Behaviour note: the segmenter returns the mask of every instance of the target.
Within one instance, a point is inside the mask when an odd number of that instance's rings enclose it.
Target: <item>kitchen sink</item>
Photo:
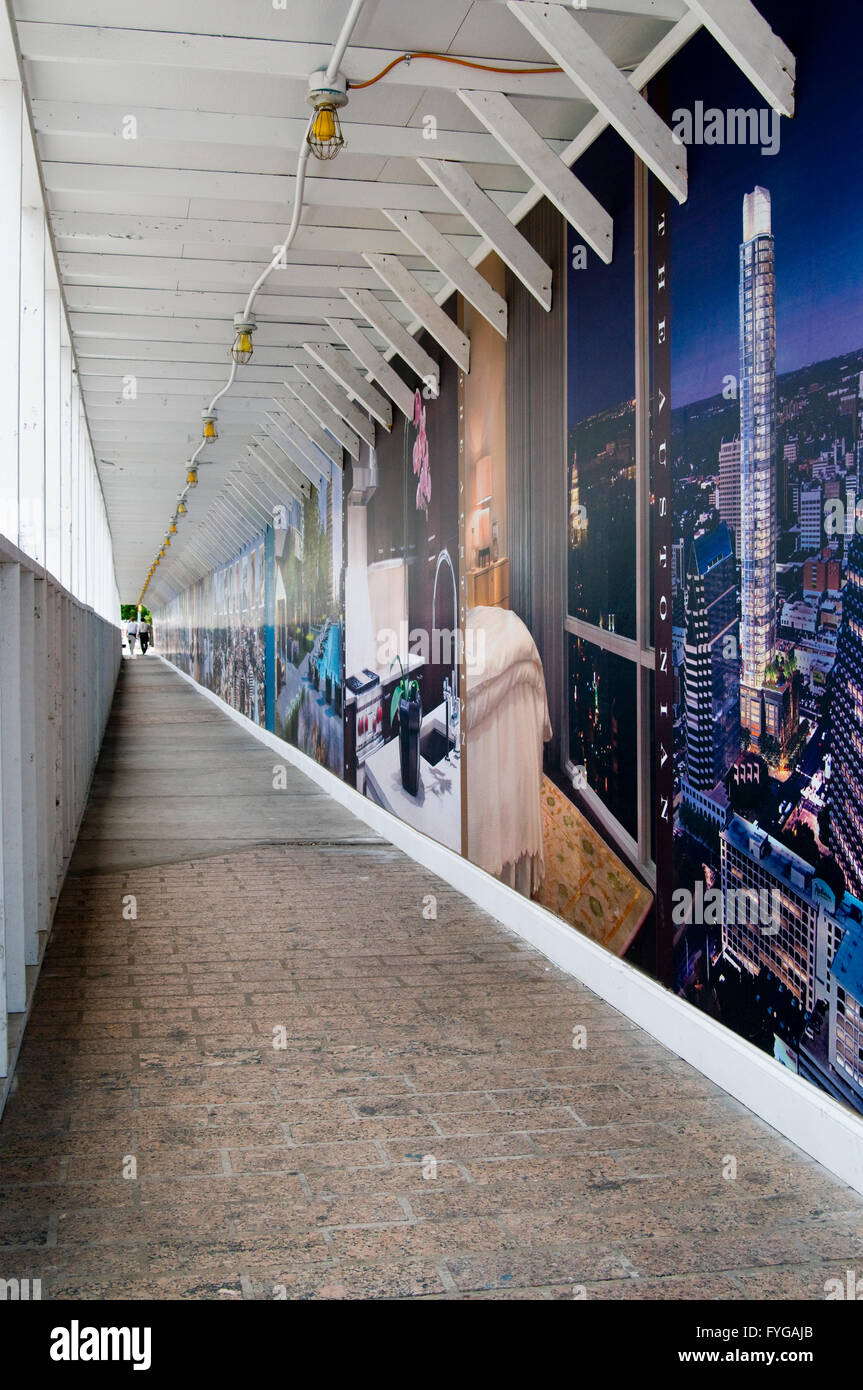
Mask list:
[[[444,731],[435,724],[421,734],[419,746],[420,755],[428,763],[433,766],[438,764],[443,759],[453,746],[453,741],[447,737]]]

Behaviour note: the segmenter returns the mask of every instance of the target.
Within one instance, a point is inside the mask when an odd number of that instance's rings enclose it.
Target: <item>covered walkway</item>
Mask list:
[[[6,1276],[42,1278],[45,1298],[528,1297],[817,1299],[863,1257],[863,1201],[682,1061],[372,832],[290,766],[274,787],[275,756],[153,655],[124,664],[85,819],[60,902],[11,1096],[0,1126],[0,1252]],[[572,1048],[577,1026],[587,1028],[586,1048]]]

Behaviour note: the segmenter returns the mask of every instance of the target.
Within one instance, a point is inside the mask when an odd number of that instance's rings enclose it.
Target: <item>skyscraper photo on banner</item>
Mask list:
[[[856,9],[824,6],[817,30],[801,40],[812,11],[796,2],[762,5],[767,20],[799,54],[798,115],[791,122],[760,106],[746,82],[701,34],[667,73],[671,125],[689,148],[690,199],[672,213],[673,589],[675,666],[675,987],[688,999],[833,1095],[863,1113],[863,534],[863,336],[863,272],[859,251],[863,205],[857,113],[858,67],[863,20]],[[837,185],[836,168],[858,171]]]

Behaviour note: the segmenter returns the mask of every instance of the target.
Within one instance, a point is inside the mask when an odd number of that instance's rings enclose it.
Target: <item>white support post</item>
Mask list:
[[[20,567],[14,562],[2,562],[0,567],[0,702],[2,713],[2,799],[3,881],[7,1006],[9,1013],[21,1012],[26,1008],[25,889],[25,822],[22,789],[21,575]]]
[[[68,589],[71,585],[72,546],[72,352],[65,329],[65,322],[61,322],[60,373],[60,415],[59,428],[60,450],[60,538],[61,556],[60,565],[56,573],[62,585]]]
[[[61,476],[61,297],[52,259],[46,255],[45,331],[45,503],[46,535],[45,566],[51,574],[59,577],[62,569],[61,538],[62,505]],[[46,237],[46,252],[50,249]]]
[[[20,574],[20,687],[21,713],[21,782],[24,864],[24,903],[25,963],[32,966],[38,962],[38,918],[37,809],[36,722],[34,704],[35,666],[35,579],[32,571],[22,567]]]
[[[564,70],[581,93],[585,95],[644,163],[682,204],[687,197],[686,148],[674,139],[672,132],[578,20],[571,6],[543,3],[538,0],[510,0],[508,7],[557,65]]]
[[[35,724],[36,840],[33,849],[36,865],[37,908],[36,919],[37,932],[46,932],[49,924],[49,859],[51,848],[49,833],[52,822],[48,796],[49,741],[51,732],[49,721],[48,642],[49,610],[48,579],[37,574],[34,578],[34,602],[33,685],[31,699]]]
[[[506,338],[508,317],[506,302],[448,240],[421,212],[383,209],[385,215],[444,276],[502,337]]]
[[[476,182],[465,167],[458,162],[420,158],[417,162],[426,174],[433,179],[457,209],[475,228],[544,309],[549,310],[552,302],[552,270],[517,228]]]
[[[470,344],[468,339],[397,257],[387,254],[363,252],[363,258],[378,275],[382,281],[406,306],[412,314],[462,371],[468,373],[470,360]]]
[[[19,494],[20,506],[18,543],[24,552],[43,565],[45,559],[45,220],[41,206],[22,209],[19,393]]]
[[[17,544],[19,528],[18,453],[19,441],[19,354],[21,203],[22,168],[22,96],[20,83],[15,79],[0,81],[0,182],[3,192],[0,202],[0,245],[3,249],[0,271],[0,317],[8,353],[0,377],[0,533]]]
[[[498,141],[508,154],[527,174],[605,263],[611,262],[613,250],[613,221],[595,197],[552,150],[525,117],[517,110],[503,93],[459,89],[459,96],[467,107]]]
[[[365,369],[379,384],[409,421],[413,422],[414,408],[414,393],[398,375],[390,364],[375,349],[361,329],[353,320],[329,318],[325,321],[331,329],[345,344]]]

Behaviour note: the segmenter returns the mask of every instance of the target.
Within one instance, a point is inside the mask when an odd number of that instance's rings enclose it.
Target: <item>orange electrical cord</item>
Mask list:
[[[347,85],[349,90],[358,90],[369,87],[379,81],[398,65],[404,62],[409,62],[413,59],[426,59],[440,61],[490,73],[520,76],[552,74],[563,72],[559,66],[548,66],[523,68],[490,65],[439,53],[419,51],[402,54],[389,62],[377,75],[363,82],[348,81]]]

